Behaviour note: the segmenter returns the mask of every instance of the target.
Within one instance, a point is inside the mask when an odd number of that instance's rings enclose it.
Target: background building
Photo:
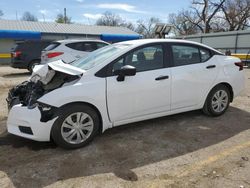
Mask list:
[[[109,42],[117,42],[127,40],[137,39],[141,36],[135,32],[124,27],[97,26],[93,25],[71,24],[67,24],[39,22],[24,21],[6,20],[0,20],[0,63],[8,63],[10,60],[10,51],[14,46],[16,41],[31,40],[57,40],[73,38],[87,38],[100,39]]]
[[[246,54],[250,53],[250,30],[243,30],[239,31],[219,32],[215,33],[201,34],[182,36],[175,37],[179,39],[184,39],[202,43],[224,52],[228,50],[229,50],[233,53],[242,54]]]

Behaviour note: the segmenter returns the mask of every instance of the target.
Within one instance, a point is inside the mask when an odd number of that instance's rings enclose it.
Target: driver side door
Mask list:
[[[152,116],[157,113],[166,112],[170,110],[170,90],[171,78],[170,71],[165,62],[166,58],[164,57],[165,51],[162,44],[152,44],[152,45],[133,50],[120,58],[112,64],[112,72],[126,65],[130,65],[136,67],[136,75],[132,76],[126,76],[124,81],[118,81],[116,75],[114,75],[107,77],[107,98],[108,110],[111,121],[116,125],[131,122],[134,120],[141,120],[147,116]]]

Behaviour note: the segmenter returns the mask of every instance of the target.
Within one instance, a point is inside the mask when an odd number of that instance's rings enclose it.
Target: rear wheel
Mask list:
[[[90,107],[86,105],[78,104],[74,104],[76,105],[70,105],[61,110],[61,111],[58,118],[55,122],[52,128],[52,137],[56,144],[63,148],[70,149],[79,148],[84,146],[90,142],[98,132],[98,131],[100,124],[100,119],[98,115],[95,110]]]
[[[28,67],[29,72],[32,73],[35,66],[40,64],[40,60],[34,60],[31,62],[30,63]]]
[[[203,108],[203,112],[208,115],[213,116],[219,116],[223,114],[224,114],[228,107],[230,102],[230,93],[228,88],[224,85],[219,85],[217,86],[211,90],[207,98]]]

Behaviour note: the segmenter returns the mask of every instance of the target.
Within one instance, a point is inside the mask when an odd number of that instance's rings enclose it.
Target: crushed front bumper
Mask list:
[[[50,141],[50,137],[51,129],[53,124],[57,118],[57,117],[53,118],[53,119],[46,122],[42,122],[40,121],[41,117],[41,113],[38,107],[32,108],[34,109],[29,109],[25,106],[23,106],[20,104],[16,105],[15,105],[10,109],[8,118],[7,123],[7,129],[9,133],[26,138],[38,141]]]

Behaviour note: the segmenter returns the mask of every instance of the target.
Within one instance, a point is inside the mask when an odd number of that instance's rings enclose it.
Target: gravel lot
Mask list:
[[[29,75],[27,71],[13,69],[8,67],[0,67],[0,187],[21,187],[25,188],[34,187],[115,187],[200,187],[204,188],[225,187],[229,188],[250,187],[250,69],[245,70],[247,89],[240,97],[236,98],[225,115],[215,118],[204,116],[200,111],[196,111],[150,120],[123,126],[109,130],[96,138],[93,142],[86,147],[77,150],[69,151],[58,148],[52,143],[41,143],[28,140],[7,134],[6,127],[7,112],[5,100],[9,88],[26,79]]]

